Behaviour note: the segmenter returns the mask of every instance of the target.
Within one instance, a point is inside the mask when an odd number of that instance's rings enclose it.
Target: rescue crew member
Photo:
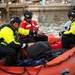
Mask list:
[[[27,43],[29,44],[23,43],[21,42],[16,39],[16,36],[17,34],[26,35],[24,36],[28,35],[32,35],[36,34],[37,35],[41,35],[41,32],[39,31],[26,30],[22,28],[19,28],[20,22],[21,24],[21,20],[17,15],[13,15],[10,19],[10,20],[9,24],[2,25],[5,26],[1,28],[0,31],[0,56],[5,58],[5,64],[3,65],[8,66],[10,66],[15,65],[17,58],[17,54],[18,50],[22,48],[26,48],[34,44],[35,43]]]
[[[21,28],[32,30],[35,30],[40,31],[38,25],[38,23],[34,20],[32,20],[33,14],[31,10],[25,10],[23,14],[24,16],[24,20],[21,22],[20,27]],[[31,40],[31,37],[36,41],[48,41],[48,37],[47,36],[43,34],[43,31],[41,36],[36,36],[36,35],[30,37]],[[24,37],[22,36],[22,38],[26,38]],[[28,37],[30,36],[25,36]]]
[[[72,21],[70,25],[68,30],[67,31],[63,31],[62,34],[63,34],[61,39],[63,48],[68,49],[72,48],[72,46],[70,45],[75,44],[75,10],[70,10],[68,13],[68,18]]]

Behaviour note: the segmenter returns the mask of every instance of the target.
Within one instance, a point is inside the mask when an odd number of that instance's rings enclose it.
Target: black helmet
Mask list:
[[[68,13],[68,17],[70,17],[70,16],[74,18],[75,18],[75,10],[70,10]]]
[[[26,18],[27,17],[33,18],[32,17],[33,14],[31,10],[25,10],[23,14]]]
[[[15,15],[13,15],[10,19],[10,24],[14,25],[12,24],[16,22],[19,24],[21,23],[21,20],[19,16]]]

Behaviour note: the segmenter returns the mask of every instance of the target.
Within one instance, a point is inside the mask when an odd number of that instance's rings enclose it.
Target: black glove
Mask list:
[[[59,36],[62,36],[65,31],[60,31],[59,34]]]

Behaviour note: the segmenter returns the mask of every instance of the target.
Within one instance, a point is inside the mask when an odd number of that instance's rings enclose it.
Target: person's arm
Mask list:
[[[37,21],[33,20],[32,22],[34,25],[34,29],[32,30],[39,30],[39,25]]]
[[[64,34],[71,34],[75,35],[75,22],[74,22],[70,24],[72,25],[71,26],[70,30],[64,32]]]
[[[20,42],[16,41],[13,30],[12,29],[8,27],[5,27],[1,29],[0,34],[1,37],[0,38],[3,38],[3,41],[0,43],[6,46],[17,48],[21,48],[22,46],[26,48],[27,46],[27,44],[24,44]]]
[[[26,35],[24,36],[31,35],[42,35],[42,32],[40,31],[34,30],[22,29],[24,28],[19,28],[17,34]]]

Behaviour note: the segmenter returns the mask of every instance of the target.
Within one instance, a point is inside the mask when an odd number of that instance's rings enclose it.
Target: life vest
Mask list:
[[[23,20],[21,24],[20,23],[20,28],[28,29],[29,30],[37,30],[38,28],[38,23],[34,20],[31,21],[31,23],[26,22],[28,21]],[[20,37],[25,38],[27,36],[22,36]]]
[[[74,36],[75,34],[75,22],[74,20],[71,24],[70,29],[69,30],[64,32],[64,34],[71,34],[71,32]]]
[[[31,23],[29,23],[26,21],[24,19],[20,25],[21,28],[32,30],[36,30],[38,27],[38,25],[36,21],[34,20],[31,21]]]
[[[15,38],[16,34],[27,35],[29,35],[29,30],[21,29],[23,28],[18,28],[18,30],[14,31],[10,26],[9,24],[9,26],[7,25],[3,26],[2,26],[0,30],[0,39],[4,39],[2,40],[1,40],[0,44],[3,45],[7,46],[8,45],[12,42],[14,42],[14,44],[19,44],[21,43],[17,42]]]

